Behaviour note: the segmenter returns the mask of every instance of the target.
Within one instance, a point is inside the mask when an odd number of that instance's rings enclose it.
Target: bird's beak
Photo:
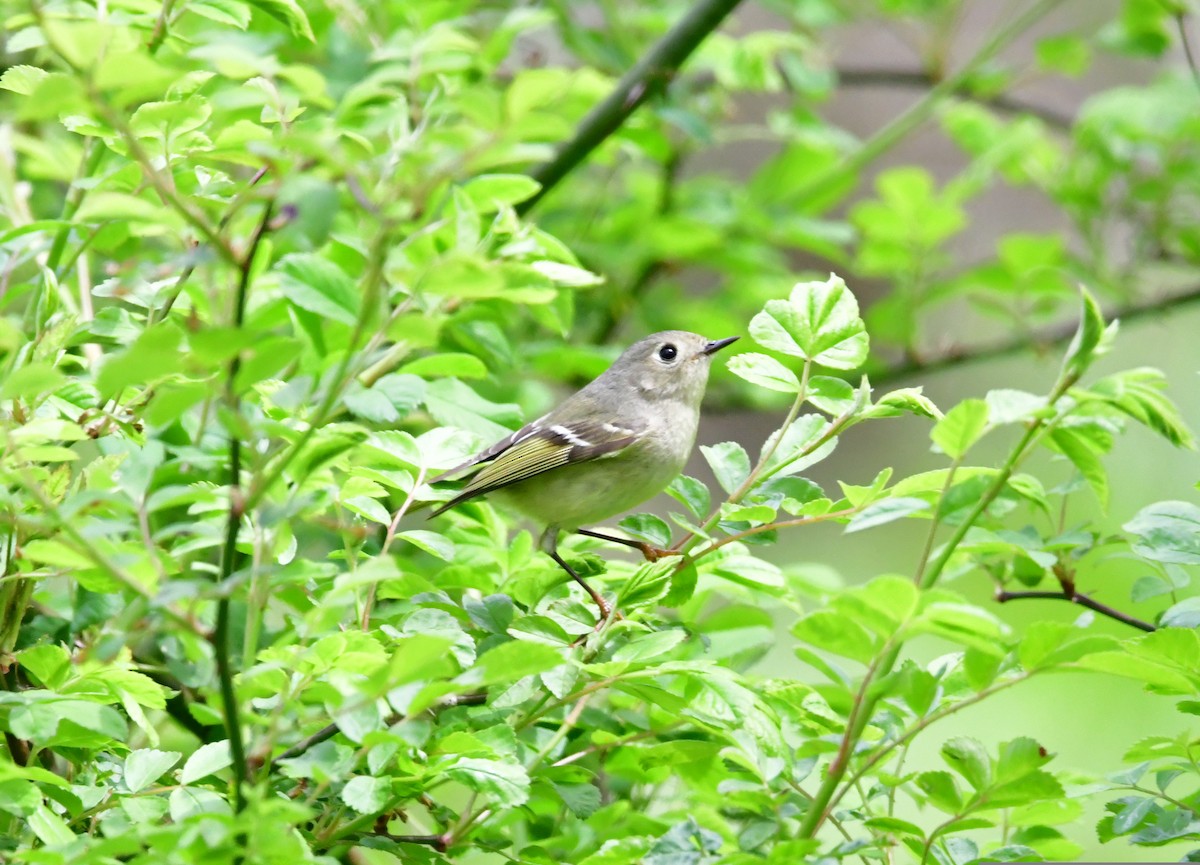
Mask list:
[[[711,355],[739,339],[738,335],[708,342],[702,351],[703,355]]]

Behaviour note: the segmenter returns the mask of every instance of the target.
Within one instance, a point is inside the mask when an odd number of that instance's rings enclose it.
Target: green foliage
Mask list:
[[[288,0],[182,0],[160,4],[35,2],[7,19],[0,182],[0,467],[5,533],[0,549],[0,858],[32,862],[492,862],[689,865],[907,859],[941,864],[1075,858],[1082,795],[1105,796],[1100,839],[1149,846],[1196,842],[1197,741],[1187,735],[1134,743],[1124,773],[1080,780],[1031,739],[946,741],[934,766],[907,761],[909,744],[942,719],[1036,676],[1082,674],[1129,678],[1189,716],[1200,713],[1200,614],[1190,577],[1200,558],[1200,508],[1182,500],[1114,510],[1121,532],[1062,516],[1082,497],[1110,507],[1106,457],[1130,424],[1173,447],[1195,446],[1158,370],[1143,367],[1096,378],[1091,368],[1116,337],[1099,298],[1136,304],[1160,270],[1197,274],[1195,91],[1179,76],[1097,94],[1061,136],[999,98],[1023,70],[982,52],[953,75],[941,67],[960,2],[879,1],[871,13],[927,31],[931,90],[909,116],[934,119],[968,157],[962,173],[939,184],[923,166],[892,167],[853,200],[869,165],[911,130],[902,123],[860,143],[816,116],[837,80],[820,47],[830,27],[866,14],[833,2],[771,4],[796,30],[708,36],[672,87],[603,139],[586,168],[551,187],[533,179],[612,86],[694,3],[598,4],[595,27],[560,4],[302,4]],[[544,381],[574,385],[605,368],[612,334],[680,325],[755,341],[716,373],[716,398],[739,405],[791,405],[766,442],[728,441],[701,447],[717,485],[682,475],[669,488],[679,507],[620,521],[629,536],[681,554],[634,566],[590,538],[564,541],[563,554],[622,611],[606,620],[497,504],[475,501],[427,524],[416,513],[446,493],[426,481],[553,402]],[[878,393],[868,377],[923,356],[927,312],[998,315],[1017,335],[1068,310],[1080,320],[1055,381],[972,396],[943,412],[917,386]],[[917,562],[894,561],[856,586],[765,552],[782,534],[829,522],[858,544],[899,522],[929,539]],[[1167,6],[1130,0],[1095,34],[1058,33],[1037,41],[1033,63],[1045,74],[1080,75],[1102,51],[1160,55],[1174,38]],[[999,239],[994,258],[965,267],[950,249],[982,194],[1001,183],[1028,187],[1056,205],[1083,243],[1021,231]],[[902,416],[927,427],[940,468],[901,478],[879,458],[855,484],[806,477],[859,425]],[[691,156],[742,133],[726,117],[742,95],[785,93],[792,107],[766,118],[774,152],[744,180],[691,168]],[[1048,595],[1091,607],[1077,621],[1012,627],[970,597],[980,583],[1005,600]],[[1140,563],[1131,601],[1160,600],[1155,622],[1136,620],[1086,595],[1115,557]],[[864,313],[842,277],[792,273],[796,252],[887,283]],[[805,675],[771,675],[761,662],[783,640]],[[737,289],[684,298],[681,273],[701,274]],[[1098,626],[1097,613],[1149,632],[1121,639]],[[1130,238],[1125,256],[1104,241],[1117,229]]]

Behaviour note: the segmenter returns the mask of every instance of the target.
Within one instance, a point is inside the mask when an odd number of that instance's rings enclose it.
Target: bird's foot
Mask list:
[[[660,548],[644,542],[638,544],[637,547],[642,553],[646,561],[653,563],[663,558],[682,555],[682,552],[678,550]]]

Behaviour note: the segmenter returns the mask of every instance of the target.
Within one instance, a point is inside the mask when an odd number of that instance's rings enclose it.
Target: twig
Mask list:
[[[168,315],[197,266],[196,257],[200,246],[196,242],[191,249],[192,259],[185,267],[176,280],[171,292],[161,306],[151,311],[148,318],[148,327],[161,322]],[[236,213],[241,202],[241,197],[251,190],[265,175],[268,169],[263,166],[251,177],[247,184],[247,188],[230,202],[225,213],[218,223],[217,228],[218,233],[224,231]]]
[[[870,379],[875,385],[907,378],[917,373],[925,374],[960,367],[964,364],[997,359],[1021,353],[1028,350],[1049,348],[1069,341],[1074,334],[1077,322],[1069,321],[1041,331],[1019,335],[1004,341],[976,348],[954,348],[928,359],[912,358],[870,372]],[[1107,320],[1118,319],[1125,322],[1151,317],[1200,302],[1200,286],[1195,286],[1182,292],[1122,306],[1105,315]]]
[[[249,768],[246,761],[233,678],[231,657],[230,610],[231,584],[237,558],[237,542],[240,524],[245,512],[245,502],[241,488],[241,434],[235,426],[230,435],[229,498],[229,511],[218,579],[221,590],[217,603],[216,621],[213,637],[214,652],[234,777],[235,810],[241,812],[246,805],[243,787],[247,781]],[[254,263],[260,243],[270,220],[273,202],[269,200],[252,236],[246,253],[240,264],[240,274],[235,296],[233,323],[237,330],[244,325],[246,302]],[[225,388],[225,400],[236,425],[241,410],[240,401],[236,388],[236,379],[241,367],[241,354],[237,352],[229,362]]]
[[[863,508],[850,508],[844,510],[762,524],[725,537],[721,538],[688,557],[688,561],[693,562],[728,544],[741,540],[747,537],[774,530],[802,526],[837,519],[852,517],[860,512]]]
[[[1089,596],[1078,592],[1045,590],[1037,591],[1020,591],[1012,592],[1000,590],[995,595],[995,600],[1000,603],[1026,599],[1046,599],[1063,600],[1078,604],[1110,618],[1146,632],[1152,632],[1158,629],[1155,625],[1127,614],[1095,600]]]
[[[430,846],[438,852],[445,853],[452,840],[448,834],[434,835],[398,835],[385,832],[373,832],[374,836],[386,838],[397,843],[406,843]]]
[[[1200,86],[1200,66],[1198,66],[1189,39],[1186,27],[1186,15],[1182,10],[1176,12],[1174,17],[1187,64],[1197,85]]]
[[[741,0],[701,0],[625,74],[608,97],[584,118],[572,139],[565,143],[551,160],[535,168],[529,175],[542,185],[537,193],[517,206],[517,212],[523,215],[535,206],[542,198],[610,136],[648,99],[664,90],[677,71],[697,47],[739,4]]]
[[[835,69],[839,83],[852,87],[926,88],[938,85],[939,80],[931,71],[851,67]],[[1029,114],[1037,117],[1053,128],[1064,131],[1071,128],[1074,121],[1073,117],[1002,94],[979,98],[975,100],[1009,114]]]
[[[271,758],[270,763],[272,767],[281,760],[294,758],[301,755],[314,746],[331,738],[339,732],[337,724],[330,724],[313,734],[290,747],[275,757]],[[461,706],[481,705],[486,702],[487,694],[482,691],[458,695],[449,695],[439,700],[437,709],[445,709]],[[404,719],[403,715],[397,714],[387,718],[387,722],[390,726]]]
[[[396,535],[399,524],[414,502],[417,491],[424,484],[426,469],[423,465],[419,470],[412,487],[388,527],[379,555],[380,559],[387,554]],[[378,583],[371,583],[360,618],[360,626],[363,631],[369,630],[371,611],[375,600]]]

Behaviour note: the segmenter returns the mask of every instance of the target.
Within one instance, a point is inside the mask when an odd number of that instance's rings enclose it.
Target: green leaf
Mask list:
[[[461,188],[471,202],[483,213],[494,212],[500,208],[513,206],[535,195],[541,188],[541,184],[529,176],[522,174],[485,174],[474,177]]]
[[[395,536],[444,561],[453,561],[455,549],[453,542],[441,534],[427,530],[413,529],[399,533]]]
[[[868,505],[851,519],[845,529],[845,533],[851,533],[885,524],[929,509],[930,504],[922,499],[907,497],[881,499]]]
[[[0,77],[0,88],[25,96],[30,95],[36,88],[49,74],[46,70],[37,67],[26,65],[16,65],[8,67]]]
[[[263,11],[288,26],[293,34],[311,42],[317,42],[306,13],[296,0],[246,0],[253,6]]]
[[[752,320],[749,329],[751,335],[761,346],[836,369],[854,369],[865,361],[868,349],[868,340],[855,298],[841,278],[833,274],[824,282],[796,283],[788,300],[770,300]]]
[[[341,800],[352,809],[361,814],[371,814],[381,812],[392,799],[391,780],[387,777],[360,776],[351,777],[340,793]]]
[[[220,771],[232,765],[232,759],[228,740],[223,740],[203,745],[194,752],[187,760],[180,774],[180,783],[186,785]]]
[[[491,804],[508,808],[514,808],[525,803],[529,799],[530,779],[524,768],[519,764],[469,757],[460,759],[456,762],[441,769],[446,776],[484,795]]]
[[[78,840],[65,821],[43,804],[38,806],[33,814],[28,818],[27,825],[42,843],[50,847],[69,844]]]
[[[1116,334],[1117,321],[1106,327],[1102,310],[1093,295],[1082,286],[1079,288],[1081,303],[1081,316],[1080,323],[1064,356],[1063,372],[1072,382],[1081,377],[1095,359],[1106,352]]]
[[[735,442],[723,442],[710,446],[701,446],[700,449],[722,488],[728,493],[733,493],[749,476],[751,469],[750,460],[742,446]]]
[[[965,399],[952,409],[936,424],[931,432],[931,437],[935,445],[945,454],[953,459],[960,459],[979,439],[987,431],[988,417],[988,407],[985,401],[977,399]]]
[[[843,379],[827,376],[812,376],[808,383],[808,402],[833,417],[838,417],[853,410],[856,402],[856,393],[854,388]]]
[[[131,752],[126,758],[124,765],[124,783],[131,793],[137,793],[175,766],[183,755],[178,752],[166,752],[153,749],[142,749]]]
[[[357,319],[360,300],[355,284],[336,264],[318,255],[310,253],[294,253],[281,259],[276,266],[284,296],[295,305],[319,316],[329,318],[347,325],[354,325]]]
[[[929,799],[930,803],[942,811],[953,814],[961,812],[963,804],[962,797],[952,776],[947,771],[927,771],[918,775],[916,779],[916,786],[924,792]]]
[[[602,801],[600,790],[591,784],[560,784],[556,783],[552,785],[558,797],[571,813],[582,821],[592,816],[601,807]]]
[[[431,377],[450,376],[461,378],[485,378],[488,374],[487,368],[481,360],[473,355],[462,353],[443,353],[423,357],[404,365],[398,372],[427,378]]]
[[[1108,501],[1108,476],[1102,462],[1092,448],[1087,437],[1070,428],[1058,427],[1051,432],[1051,442],[1076,468],[1097,497],[1102,509],[1107,509]]]
[[[660,549],[665,549],[670,546],[671,536],[671,527],[662,519],[652,514],[641,513],[630,515],[622,519],[618,524],[625,532],[640,540]]]
[[[32,401],[44,393],[58,389],[66,382],[66,377],[51,364],[38,361],[17,369],[0,384],[0,399],[8,400],[15,398]]]
[[[1163,392],[1166,387],[1166,381],[1161,371],[1151,368],[1137,368],[1112,375],[1100,380],[1089,390],[1080,392],[1080,397],[1098,399],[1153,430],[1177,447],[1195,449],[1195,440],[1175,405]]]
[[[867,417],[889,417],[907,413],[939,420],[943,417],[942,412],[929,398],[923,395],[921,386],[895,390],[883,395],[866,412]]]
[[[160,325],[145,331],[124,351],[107,357],[96,379],[96,387],[102,393],[115,395],[123,388],[157,380],[182,371],[184,367],[184,354],[181,350],[182,333],[167,321]]]
[[[680,643],[687,637],[687,633],[681,629],[671,629],[643,634],[634,638],[628,643],[616,649],[613,654],[613,660],[619,662],[639,662],[660,656],[668,652]]]
[[[831,610],[817,610],[800,618],[791,629],[793,635],[815,647],[867,664],[873,657],[878,645],[878,639],[859,623]]]
[[[1174,604],[1162,613],[1159,620],[1159,627],[1190,628],[1200,627],[1200,596],[1193,596]]]
[[[510,635],[519,640],[541,643],[552,646],[565,646],[570,644],[572,639],[563,626],[553,619],[546,616],[534,615],[526,615],[516,620],[507,630]]]
[[[460,678],[474,685],[488,685],[510,682],[550,670],[565,662],[560,650],[544,643],[521,640],[515,640],[497,645],[479,657],[475,666]]]
[[[1045,397],[1014,389],[996,389],[988,392],[985,397],[988,408],[987,421],[992,426],[1026,422],[1038,415],[1046,409],[1047,401]]]
[[[667,493],[687,507],[693,516],[701,520],[706,517],[711,505],[711,496],[707,486],[695,478],[685,475],[680,475],[675,478],[667,489]]]
[[[728,359],[727,366],[732,373],[751,383],[771,390],[793,394],[799,391],[799,380],[795,374],[776,359],[762,353],[743,353]]]
[[[1003,627],[996,618],[981,608],[960,601],[932,600],[920,612],[910,625],[915,633],[929,633],[989,654],[1004,655],[1006,649],[1001,638],[1004,632]],[[936,598],[938,594],[930,593],[930,599]]]
[[[34,814],[43,804],[43,794],[36,785],[30,781],[21,779],[9,779],[0,781],[0,810],[19,818],[27,818]]]
[[[1136,554],[1153,561],[1187,565],[1200,564],[1200,507],[1184,501],[1163,501],[1146,506],[1122,528],[1138,539],[1131,546]]]
[[[989,757],[982,744],[973,738],[957,737],[946,742],[941,751],[943,759],[976,790],[982,790],[991,783],[991,766]]]
[[[59,689],[65,684],[71,672],[71,655],[64,647],[52,644],[44,644],[25,649],[17,653],[17,661],[24,670],[35,678],[37,682],[47,689]],[[90,567],[90,561],[82,557],[82,567]],[[30,544],[48,544],[53,542],[31,540]],[[38,557],[31,557],[35,561],[45,561]],[[30,556],[27,547],[23,551],[25,555]],[[69,551],[69,555],[74,555],[74,551]]]

